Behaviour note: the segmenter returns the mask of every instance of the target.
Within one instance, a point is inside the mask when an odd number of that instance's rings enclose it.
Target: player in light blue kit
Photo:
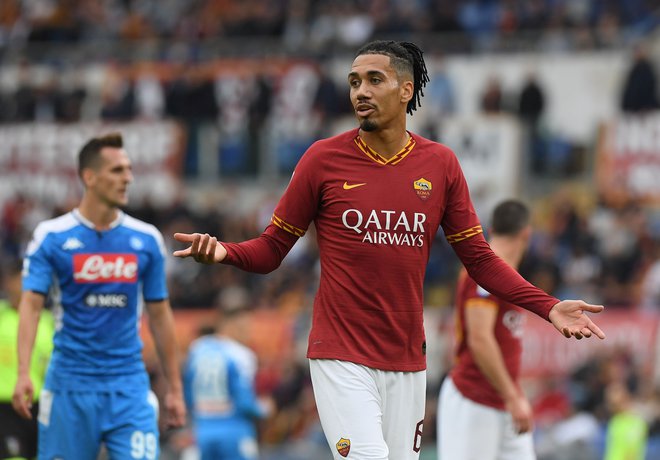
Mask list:
[[[158,404],[150,388],[149,381],[142,358],[142,342],[139,336],[139,322],[144,302],[149,316],[149,324],[168,382],[164,403],[168,426],[182,426],[185,422],[185,409],[172,316],[165,279],[165,254],[162,236],[155,227],[124,214],[119,208],[127,204],[127,188],[134,178],[120,133],[89,140],[78,155],[78,171],[84,186],[84,193],[78,208],[60,217],[39,223],[27,248],[23,271],[23,291],[19,307],[18,356],[18,378],[13,397],[13,405],[18,413],[29,419],[34,389],[29,377],[30,359],[40,313],[48,296],[53,301],[56,324],[53,353],[40,399],[38,453],[39,459],[95,460],[103,442],[111,459],[157,459],[159,454]]]
[[[255,420],[266,416],[271,412],[272,404],[270,400],[258,401],[254,391],[254,379],[257,368],[257,361],[254,352],[240,342],[245,336],[249,321],[245,307],[224,308],[220,313],[218,327],[215,334],[205,335],[196,340],[191,345],[184,375],[186,401],[191,412],[196,441],[200,451],[202,460],[250,460],[258,458],[257,438]]]

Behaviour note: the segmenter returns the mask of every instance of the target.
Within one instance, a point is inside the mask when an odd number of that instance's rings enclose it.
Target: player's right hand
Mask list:
[[[521,394],[519,394],[514,397],[506,401],[505,402],[506,409],[512,416],[514,428],[518,434],[526,433],[532,430],[533,426],[533,414],[530,403],[525,396]]]
[[[223,245],[219,243],[216,237],[212,237],[208,234],[192,233],[194,234],[179,233],[175,233],[173,238],[177,241],[190,244],[188,248],[181,250],[174,251],[173,256],[182,258],[191,257],[197,262],[207,264],[212,264],[221,262],[226,257],[227,252]]]
[[[27,375],[19,375],[17,381],[12,398],[12,405],[15,411],[22,417],[26,419],[32,419],[32,415],[31,411],[34,392],[33,385],[29,376]]]

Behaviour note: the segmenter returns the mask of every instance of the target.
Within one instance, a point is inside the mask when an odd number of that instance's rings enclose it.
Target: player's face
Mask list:
[[[133,180],[131,165],[130,161],[124,149],[120,148],[105,147],[101,151],[101,165],[94,172],[88,190],[95,194],[99,200],[112,207],[125,206],[128,202],[128,186]]]
[[[350,88],[350,98],[361,129],[365,131],[374,131],[384,128],[393,120],[400,117],[405,117],[405,112],[408,101],[412,95],[412,81],[400,82],[395,71],[391,66],[389,56],[374,54],[366,54],[356,57],[348,77],[348,81]]]

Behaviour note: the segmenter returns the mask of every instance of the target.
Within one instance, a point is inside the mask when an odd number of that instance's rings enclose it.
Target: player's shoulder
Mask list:
[[[241,358],[242,359],[251,360],[256,358],[254,351],[247,346],[235,340],[231,339],[225,339],[225,343],[227,348],[231,350],[233,355]]]
[[[411,133],[416,143],[416,148],[418,148],[420,152],[437,158],[445,161],[452,162],[457,161],[455,152],[448,146],[439,142],[428,139],[416,133]]]
[[[463,295],[465,299],[474,298],[491,298],[492,294],[480,285],[471,277],[464,271],[462,271],[458,281],[458,289]]]
[[[325,156],[336,152],[345,150],[353,144],[358,133],[358,129],[356,128],[351,130],[340,133],[339,134],[315,141],[309,148],[307,154],[314,156]]]
[[[155,225],[146,222],[131,216],[127,214],[124,214],[121,224],[124,228],[133,232],[149,235],[153,237],[158,240],[162,240],[162,234]]]
[[[35,227],[35,233],[56,233],[65,232],[80,225],[80,221],[76,219],[72,212],[70,212],[54,218],[42,221]]]
[[[80,222],[77,218],[70,212],[51,219],[42,221],[36,226],[33,232],[33,237],[30,246],[33,247],[40,245],[44,242],[49,235],[54,234],[62,234],[68,232],[82,224]]]
[[[188,346],[189,352],[194,353],[198,352],[203,349],[213,347],[217,347],[217,341],[214,336],[215,335],[210,334],[206,334],[192,340]]]

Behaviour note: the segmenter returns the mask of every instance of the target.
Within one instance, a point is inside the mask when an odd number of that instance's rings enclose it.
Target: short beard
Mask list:
[[[368,119],[364,119],[360,124],[360,127],[363,131],[368,132],[372,132],[376,130],[377,130],[378,126],[374,121]]]

